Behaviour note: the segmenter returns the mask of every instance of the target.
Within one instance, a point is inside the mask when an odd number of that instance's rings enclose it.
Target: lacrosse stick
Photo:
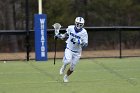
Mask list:
[[[54,23],[56,24],[52,25],[54,28],[55,31],[55,35],[56,37],[59,33],[59,31],[62,26],[61,27],[60,23]],[[56,54],[56,49],[57,43],[57,39],[55,37],[55,44],[54,48],[55,52],[54,57],[54,64],[55,66]]]

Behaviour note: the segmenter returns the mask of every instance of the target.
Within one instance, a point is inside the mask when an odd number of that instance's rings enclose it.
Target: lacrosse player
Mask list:
[[[87,32],[83,27],[85,22],[83,18],[81,17],[76,17],[75,21],[75,25],[72,25],[68,26],[67,30],[66,28],[66,33],[64,34],[60,34],[54,37],[62,39],[65,38],[67,38],[66,43],[66,48],[64,54],[63,60],[63,64],[61,68],[60,69],[60,75],[64,74],[64,72],[66,68],[67,65],[70,64],[70,66],[63,78],[64,83],[65,82],[68,82],[68,76],[71,75],[74,70],[75,67],[79,60],[81,56],[82,48],[87,46],[88,44],[88,36]]]

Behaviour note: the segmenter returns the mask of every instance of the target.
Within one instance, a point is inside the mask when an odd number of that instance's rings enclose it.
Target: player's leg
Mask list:
[[[63,82],[68,82],[68,76],[72,74],[73,71],[70,70],[70,67],[67,71],[67,72],[64,76],[63,80],[65,81]]]
[[[63,74],[65,69],[66,69],[66,67],[71,61],[72,57],[72,53],[69,49],[65,49],[65,51],[63,59],[63,64],[60,69],[60,75],[62,75]]]
[[[67,72],[64,77],[64,82],[68,82],[68,76],[69,76],[73,73],[74,69],[80,58],[81,54],[82,53],[73,53],[72,62],[70,63],[70,67],[67,71]]]

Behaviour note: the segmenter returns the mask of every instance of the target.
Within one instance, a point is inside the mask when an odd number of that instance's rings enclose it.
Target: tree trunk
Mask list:
[[[8,2],[6,8],[5,7],[6,11],[6,29],[11,30],[15,30],[14,21],[14,15],[13,17],[14,13],[13,8],[13,3]],[[15,35],[10,35],[9,38],[10,41],[9,46],[11,52],[17,52],[18,51],[18,47],[17,36]]]

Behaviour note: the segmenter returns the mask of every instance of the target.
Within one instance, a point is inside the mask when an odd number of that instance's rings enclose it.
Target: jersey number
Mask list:
[[[71,41],[74,45],[76,42],[75,43],[72,37]]]

